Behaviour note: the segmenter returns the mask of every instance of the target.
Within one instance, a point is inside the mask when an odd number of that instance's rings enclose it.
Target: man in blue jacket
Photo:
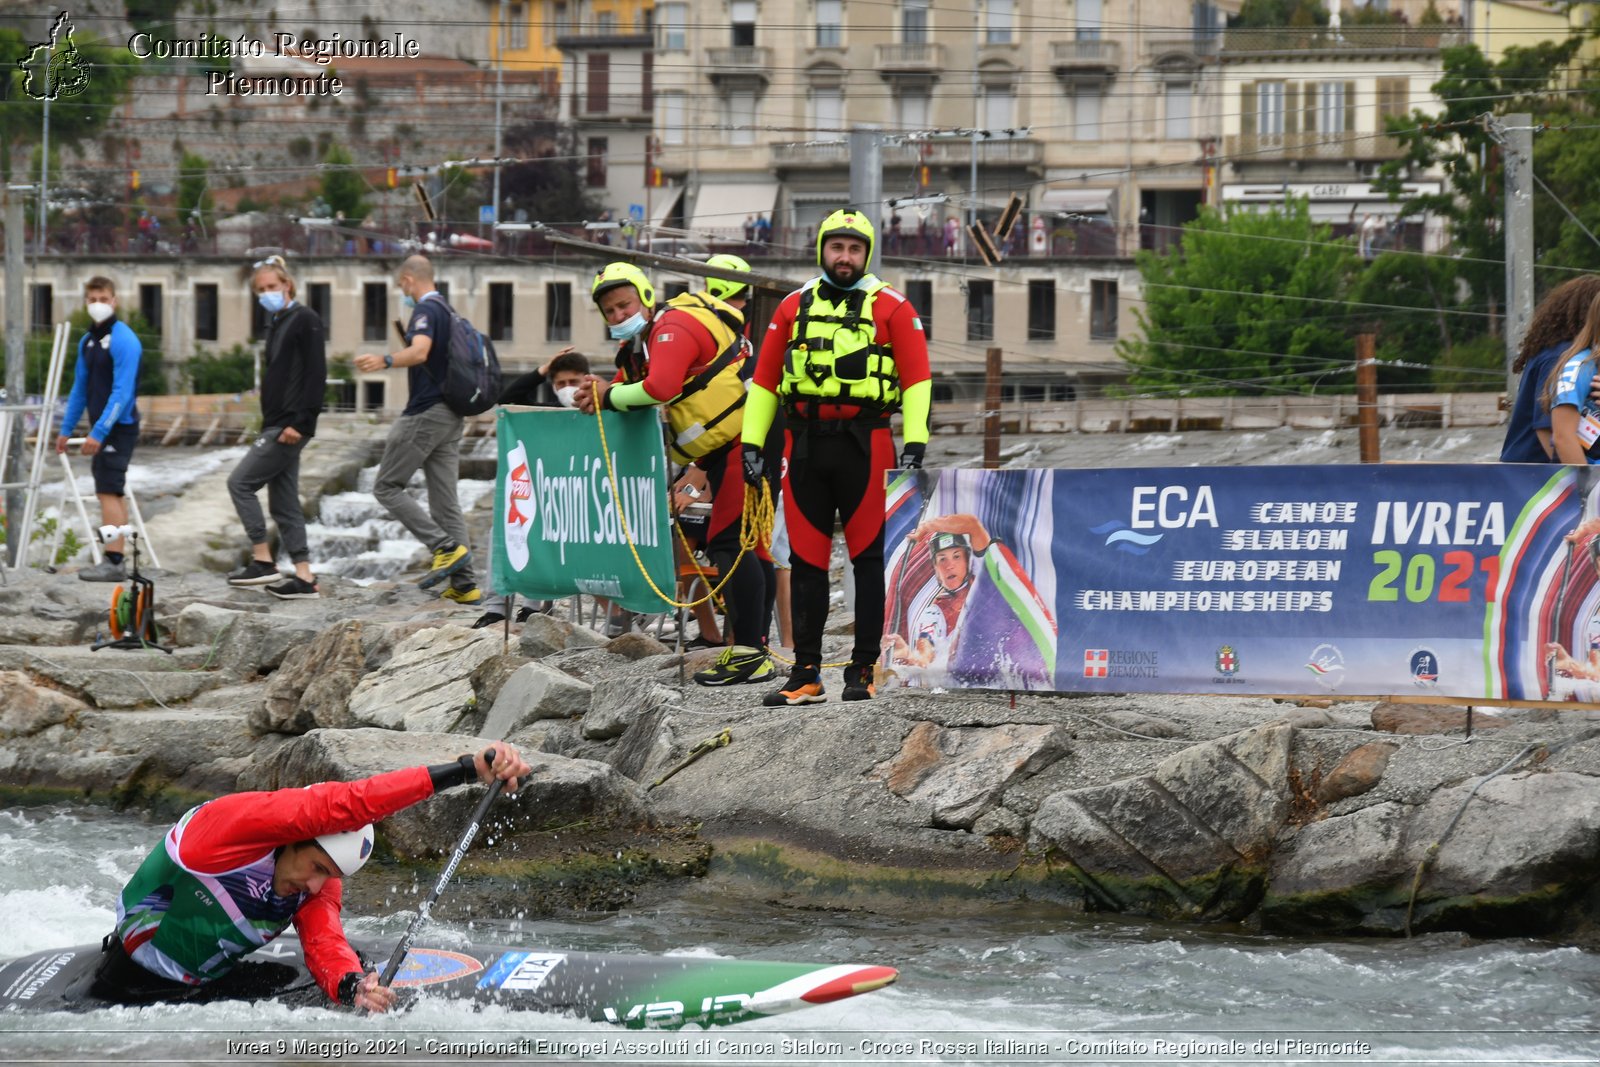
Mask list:
[[[75,373],[56,444],[57,453],[66,453],[70,435],[86,409],[91,425],[80,451],[91,458],[91,471],[104,525],[123,527],[129,520],[124,496],[127,470],[139,436],[139,417],[135,395],[143,346],[134,331],[117,317],[117,300],[112,280],[96,275],[85,284],[85,300],[91,326],[79,342]],[[119,537],[105,545],[105,559],[96,565],[78,570],[78,577],[86,581],[119,582],[127,577],[123,559],[124,539]]]

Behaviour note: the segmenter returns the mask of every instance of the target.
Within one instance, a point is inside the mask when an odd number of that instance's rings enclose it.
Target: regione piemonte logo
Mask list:
[[[1109,649],[1085,649],[1083,674],[1084,678],[1107,678],[1109,671]]]
[[[527,567],[529,560],[528,542],[535,513],[531,477],[524,443],[519,440],[507,456],[507,465],[511,471],[505,481],[504,541],[507,558],[514,570],[521,571]]]
[[[88,86],[90,67],[73,42],[74,27],[68,11],[63,10],[54,21],[47,40],[31,48],[17,64],[26,73],[22,89],[28,97],[37,101],[69,99],[82,93]]]

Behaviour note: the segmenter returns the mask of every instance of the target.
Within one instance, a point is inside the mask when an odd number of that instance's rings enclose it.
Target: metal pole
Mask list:
[[[41,171],[41,182],[38,206],[38,217],[36,247],[38,253],[46,252],[46,247],[49,152],[49,123],[51,98],[50,85],[50,60],[53,56],[53,39],[51,53],[47,56],[44,65],[44,82]]]
[[[1001,426],[1002,386],[1002,348],[992,347],[986,351],[986,374],[983,469],[997,469],[999,465]]]
[[[5,191],[5,307],[4,318],[7,402],[14,405],[22,403],[25,395],[24,292],[23,237],[24,225],[24,195],[32,187],[25,185],[8,185]],[[10,420],[10,440],[3,480],[11,486],[4,494],[8,533],[19,533],[25,504],[21,487],[22,454],[24,446],[24,420],[20,413]],[[19,536],[10,536],[7,542],[7,552],[11,566],[18,565],[23,555]],[[41,425],[39,433],[47,433],[47,427]]]
[[[1530,113],[1505,115],[1504,166],[1504,224],[1506,273],[1505,350],[1508,401],[1516,396],[1517,376],[1510,371],[1532,317],[1533,307],[1533,276],[1532,272],[1533,218],[1532,134]]]
[[[865,213],[875,228],[879,227],[883,203],[882,186],[882,137],[875,128],[855,127],[849,134],[850,168],[850,202],[856,209]],[[882,240],[874,241],[866,268],[868,273],[876,273],[880,264]]]
[[[979,139],[978,131],[984,124],[982,120],[982,94],[979,81],[978,64],[982,35],[982,4],[974,6],[974,48],[972,60],[972,89],[974,96],[974,111],[973,130],[970,140],[970,198],[967,223],[970,228],[977,220],[978,186],[978,166],[977,162]]]
[[[503,60],[503,50],[505,33],[503,0],[497,0],[496,27],[496,83],[495,106],[495,136],[492,202],[493,208],[492,224],[501,222],[499,211],[501,200],[501,167],[500,160],[503,153],[502,136]]]
[[[1360,463],[1376,463],[1380,461],[1375,352],[1375,334],[1363,333],[1356,336],[1356,375],[1358,406],[1358,423]]]

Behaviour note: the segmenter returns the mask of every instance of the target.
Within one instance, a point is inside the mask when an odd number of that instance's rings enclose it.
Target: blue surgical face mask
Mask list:
[[[609,335],[612,339],[620,341],[630,340],[641,332],[645,327],[648,320],[642,311],[636,313],[621,323],[608,326]]]
[[[415,308],[416,302],[412,296],[408,295],[403,295],[401,304],[403,309],[409,312]]]
[[[287,304],[286,295],[283,291],[268,291],[258,294],[258,302],[269,314],[275,314],[283,309]]]

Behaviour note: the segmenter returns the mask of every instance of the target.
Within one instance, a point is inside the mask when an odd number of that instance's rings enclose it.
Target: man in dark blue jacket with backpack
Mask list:
[[[433,265],[425,256],[415,255],[404,260],[395,279],[411,316],[404,333],[405,347],[389,355],[361,354],[355,360],[356,369],[366,373],[397,367],[407,368],[410,391],[409,402],[389,433],[374,485],[374,497],[432,553],[431,567],[419,583],[424,589],[449,579],[443,597],[458,603],[475,604],[483,600],[471,566],[469,540],[458,498],[459,457],[465,419],[447,405],[441,385],[448,373],[449,343],[455,313],[435,289]],[[424,475],[429,503],[426,511],[406,493],[406,484],[420,468]]]

